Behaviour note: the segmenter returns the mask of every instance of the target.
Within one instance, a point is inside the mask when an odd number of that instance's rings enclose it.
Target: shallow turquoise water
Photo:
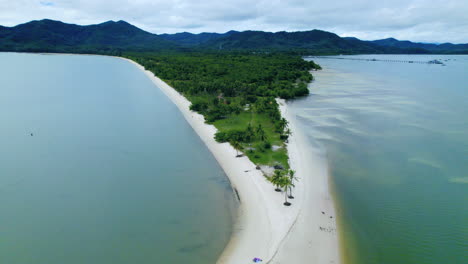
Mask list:
[[[466,263],[468,259],[468,56],[362,55],[350,58],[401,59],[423,61],[442,59],[447,66],[422,64],[394,63],[314,58],[325,70],[313,74],[316,79],[310,86],[312,96],[291,102],[291,108],[297,117],[300,126],[317,150],[327,157],[337,199],[345,257],[349,263],[374,264]]]
[[[144,74],[128,62],[112,57],[0,53],[0,263],[16,264],[111,263],[214,263],[229,239],[236,204],[228,181],[218,164],[176,108]]]

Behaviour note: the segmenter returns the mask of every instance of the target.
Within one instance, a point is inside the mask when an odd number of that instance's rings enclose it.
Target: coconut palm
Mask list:
[[[261,124],[259,124],[256,130],[257,134],[259,137],[261,141],[265,141],[267,138],[264,130]]]
[[[283,132],[288,126],[288,122],[285,118],[281,118],[278,122],[277,124],[279,131],[277,132]]]
[[[293,170],[289,170],[288,172],[288,176],[291,182],[291,185],[289,187],[289,194],[288,198],[293,199],[294,199],[294,196],[292,194],[292,188],[295,187],[294,182],[299,180],[298,179],[297,175],[296,177],[295,175],[295,171]]]
[[[258,134],[262,129],[263,131],[262,125],[260,124],[258,124],[256,131]]]
[[[245,132],[246,139],[249,143],[250,142],[254,136],[254,131],[251,125],[251,123],[248,123],[248,125],[246,129],[246,134]]]
[[[241,143],[240,145],[239,141],[235,140],[236,141],[231,142],[232,146],[235,148],[236,152],[236,157],[239,157],[240,156],[239,151],[240,147],[241,149]]]
[[[253,134],[254,132],[254,131],[250,122],[249,122],[246,130],[247,132]]]
[[[265,131],[262,129],[257,132],[261,141],[265,141],[267,137],[266,136]]]
[[[283,176],[278,180],[279,184],[284,190],[285,197],[285,201],[283,204],[286,206],[290,206],[291,204],[292,203],[288,202],[288,194],[287,190],[292,187],[292,182],[289,176],[284,175],[286,176]]]
[[[281,191],[280,186],[282,180],[280,179],[284,176],[283,175],[281,171],[282,170],[275,170],[274,173],[274,175],[269,178],[269,180],[275,187],[275,191],[279,192]]]

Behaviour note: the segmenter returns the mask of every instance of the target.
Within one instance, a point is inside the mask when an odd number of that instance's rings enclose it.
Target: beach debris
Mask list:
[[[330,218],[333,218],[333,216],[330,216]]]
[[[241,202],[240,196],[237,189],[235,188],[234,187],[234,191],[237,197],[239,202]]]
[[[255,257],[254,259],[253,257],[253,262],[256,263],[262,262],[263,260],[259,258]]]
[[[323,212],[322,210],[322,214],[325,214],[324,210]]]
[[[257,165],[256,168],[256,170],[260,170],[261,169],[260,166]]]
[[[336,228],[332,227],[323,227],[319,226],[319,229],[324,232],[330,233],[334,233],[336,232]]]

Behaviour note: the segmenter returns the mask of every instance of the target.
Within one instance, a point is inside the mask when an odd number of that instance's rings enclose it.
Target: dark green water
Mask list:
[[[315,73],[316,80],[310,86],[312,96],[292,102],[292,110],[296,115],[300,125],[315,147],[327,156],[338,204],[341,236],[343,240],[343,251],[348,263],[363,264],[413,264],[468,263],[468,56],[424,56],[365,55],[352,57],[363,58],[421,60],[444,59],[447,66],[420,64],[374,62],[315,58],[325,70]]]
[[[230,237],[235,201],[227,179],[213,157],[176,108],[148,78],[132,64],[116,58],[91,56],[43,55],[0,53],[0,264],[50,264],[197,263],[214,263]]]

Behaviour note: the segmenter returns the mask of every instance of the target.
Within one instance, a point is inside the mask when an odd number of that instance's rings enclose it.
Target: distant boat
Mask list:
[[[432,60],[427,62],[430,64],[443,64],[441,61],[437,60]]]

